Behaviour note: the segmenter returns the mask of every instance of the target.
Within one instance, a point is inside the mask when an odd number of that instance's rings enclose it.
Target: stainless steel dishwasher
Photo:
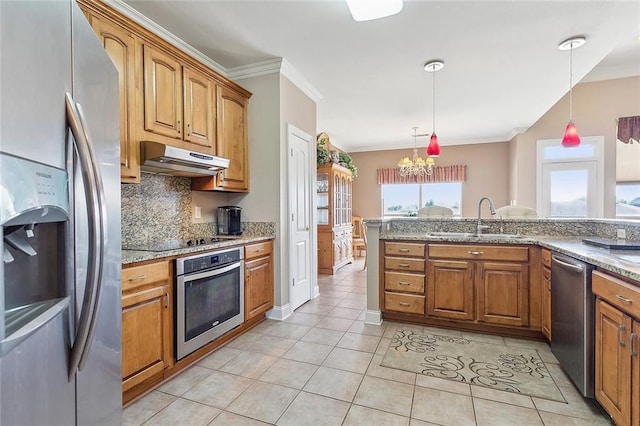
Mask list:
[[[551,350],[559,361],[562,368],[572,380],[583,396],[593,398],[595,370],[594,363],[594,321],[595,301],[591,285],[591,274],[594,266],[581,261],[555,252],[552,254],[551,273],[551,298],[552,310],[551,326],[552,334]]]

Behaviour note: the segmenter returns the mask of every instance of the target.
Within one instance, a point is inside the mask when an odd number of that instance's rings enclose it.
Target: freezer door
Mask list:
[[[73,95],[93,156],[92,162],[96,167],[96,190],[101,198],[101,204],[98,212],[104,222],[102,240],[103,253],[101,279],[95,291],[93,300],[89,301],[92,324],[86,344],[82,349],[80,370],[77,375],[77,425],[120,424],[121,420],[122,379],[121,374],[121,295],[120,276],[121,266],[120,207],[119,118],[118,73],[74,0],[72,4],[73,74]],[[77,298],[75,306],[76,331],[78,330],[89,261],[87,257],[89,240],[88,229],[90,224],[85,203],[83,183],[79,176],[78,164],[75,164],[73,190],[74,198],[75,260],[75,291]]]

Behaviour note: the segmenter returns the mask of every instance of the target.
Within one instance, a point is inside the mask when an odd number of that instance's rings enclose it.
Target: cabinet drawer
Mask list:
[[[424,294],[425,275],[415,274],[409,274],[394,272],[385,272],[385,290],[405,292],[422,293]]]
[[[609,303],[635,317],[640,319],[640,288],[617,278],[595,270],[592,274],[592,288],[594,293]]]
[[[551,251],[547,249],[542,249],[541,254],[542,264],[547,267],[550,268],[551,266]]]
[[[385,254],[388,255],[416,256],[424,257],[425,253],[425,244],[407,243],[403,243],[385,242]]]
[[[272,253],[272,241],[267,241],[261,243],[253,244],[245,246],[245,260],[249,260],[254,258],[263,257],[268,255]]]
[[[400,293],[385,292],[385,310],[416,314],[424,315],[425,311],[425,296],[398,294]]]
[[[513,261],[528,261],[528,247],[502,246],[468,245],[441,244],[430,244],[428,247],[429,258],[457,259],[488,260]]]
[[[169,279],[171,277],[169,267],[169,261],[122,269],[121,278],[123,291],[127,290],[148,284]]]
[[[425,259],[398,258],[392,257],[385,257],[384,262],[384,266],[385,270],[398,270],[402,271],[423,272],[425,271]]]

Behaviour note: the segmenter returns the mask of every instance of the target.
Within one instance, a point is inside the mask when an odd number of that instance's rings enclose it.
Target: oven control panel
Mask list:
[[[243,259],[243,248],[235,248],[228,250],[211,252],[188,257],[186,258],[181,258],[176,260],[177,272],[178,275],[191,273],[221,267],[225,265],[233,263]]]

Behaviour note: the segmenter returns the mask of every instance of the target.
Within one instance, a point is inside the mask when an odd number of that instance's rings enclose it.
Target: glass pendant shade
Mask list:
[[[434,131],[432,134],[430,138],[430,142],[427,148],[427,155],[430,157],[438,157],[440,154],[440,147],[438,141],[437,136]]]
[[[567,147],[575,147],[580,145],[580,138],[578,134],[577,129],[573,122],[570,120],[566,127],[564,136],[562,140],[562,146]]]

